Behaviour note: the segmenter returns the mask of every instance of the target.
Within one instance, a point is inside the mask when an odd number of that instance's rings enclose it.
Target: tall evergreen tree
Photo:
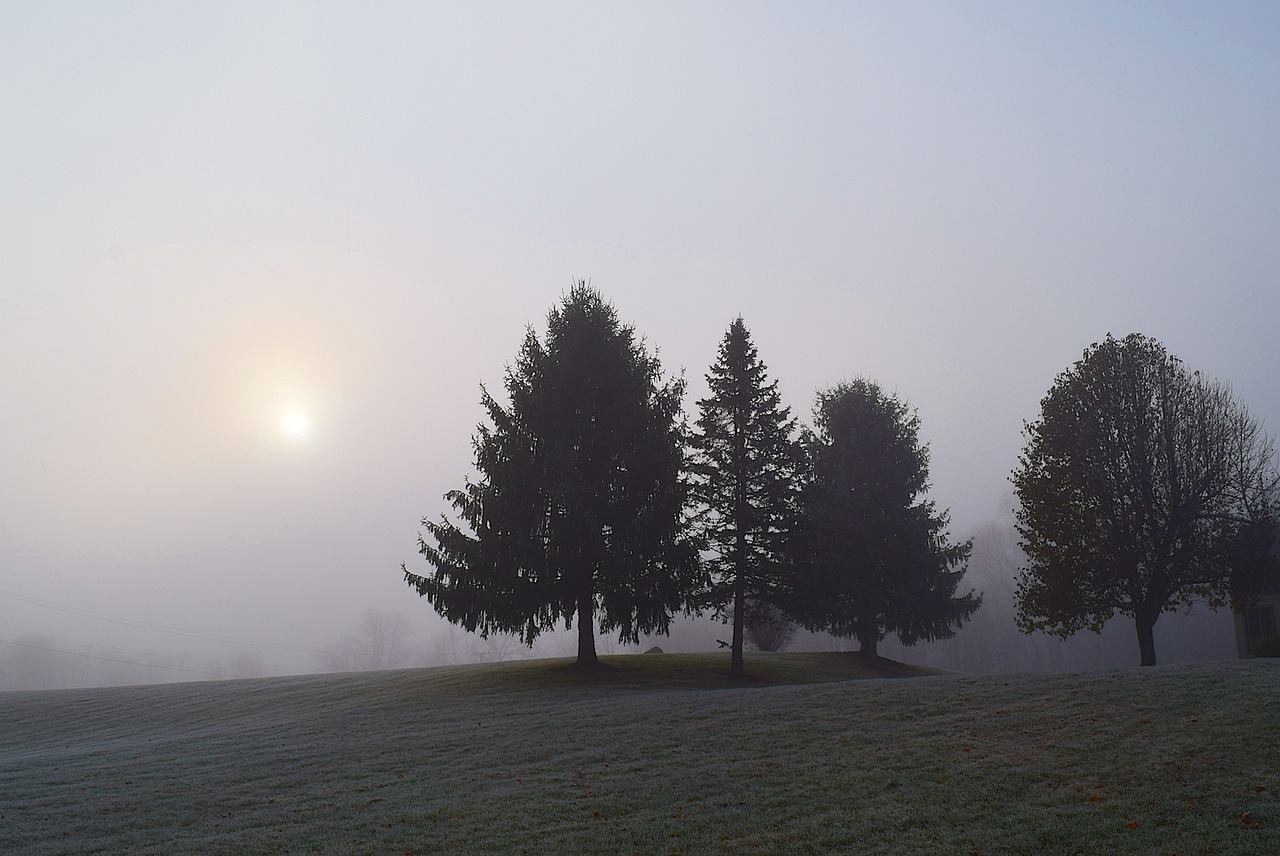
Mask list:
[[[710,602],[721,616],[729,615],[732,621],[731,674],[744,675],[744,625],[749,604],[776,604],[786,556],[785,541],[794,526],[797,510],[797,494],[802,454],[794,438],[797,424],[779,398],[776,381],[768,381],[766,371],[741,317],[734,319],[719,347],[718,357],[706,377],[712,394],[698,402],[700,412],[692,470],[691,496],[699,510],[699,529],[710,552],[706,563],[712,582]]]
[[[578,621],[578,665],[596,666],[595,624],[627,641],[638,641],[641,633],[666,633],[672,616],[699,585],[696,551],[686,536],[685,489],[681,476],[687,443],[685,426],[680,416],[683,380],[662,380],[660,364],[597,291],[580,281],[548,316],[545,344],[530,327],[514,366],[509,367],[504,381],[511,403],[504,407],[482,387],[482,402],[491,424],[480,424],[472,441],[479,479],[446,494],[466,529],[446,518],[421,521],[429,537],[419,536],[419,549],[434,570],[424,577],[403,569],[406,582],[429,600],[443,617],[472,631],[517,633],[530,646],[541,631]]]
[[[804,519],[801,547],[806,573],[796,577],[807,606],[806,625],[859,640],[862,656],[877,657],[877,642],[894,632],[905,645],[948,637],[979,608],[981,596],[972,592],[956,597],[972,543],[950,544],[947,532],[948,514],[923,497],[929,488],[929,450],[918,441],[919,419],[907,405],[867,379],[856,379],[819,393],[814,413],[816,431],[805,434],[811,470],[801,497]]]

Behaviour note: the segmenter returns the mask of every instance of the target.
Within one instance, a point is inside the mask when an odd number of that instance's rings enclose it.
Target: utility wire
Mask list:
[[[11,625],[1,632],[17,634],[20,639],[34,640],[42,642],[50,640],[78,645],[91,650],[97,648],[113,654],[121,654],[142,657],[151,657],[157,654],[153,651],[146,651],[108,643],[92,642],[62,636],[44,631],[36,631]],[[179,656],[174,659],[191,663],[197,663],[197,659],[187,656]],[[64,648],[57,648],[60,653],[76,654],[75,650]],[[35,647],[34,641],[12,643]],[[0,642],[6,641],[0,638]]]
[[[231,678],[235,676],[226,673],[192,669],[175,666],[169,666],[77,652],[3,639],[0,639],[0,643],[9,644],[26,648],[41,650],[61,654],[111,662],[127,664],[156,669],[164,669],[202,675],[212,677]]]
[[[0,595],[24,602],[44,607],[95,619],[142,629],[204,640],[249,646],[257,646],[313,654],[321,654],[326,653],[318,649],[261,641],[243,640],[197,633],[119,617],[62,605],[10,591],[0,588]]]

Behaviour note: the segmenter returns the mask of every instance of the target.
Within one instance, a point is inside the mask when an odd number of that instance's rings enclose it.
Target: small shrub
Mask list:
[[[768,604],[749,604],[744,627],[746,639],[760,651],[771,652],[779,652],[785,649],[795,637],[799,626],[787,618],[781,611]]]

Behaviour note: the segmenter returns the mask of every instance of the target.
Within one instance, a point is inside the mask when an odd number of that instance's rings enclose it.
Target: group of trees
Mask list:
[[[530,646],[543,631],[578,622],[578,665],[596,666],[595,629],[635,643],[642,634],[665,633],[676,613],[712,611],[733,623],[731,671],[741,675],[747,625],[764,635],[786,615],[809,628],[856,637],[868,657],[887,632],[909,641],[947,637],[978,607],[978,595],[955,596],[970,545],[947,542],[947,516],[928,501],[928,453],[918,440],[918,421],[906,405],[868,380],[843,383],[819,395],[814,428],[802,431],[782,403],[741,319],[732,322],[708,375],[710,396],[700,401],[696,432],[682,418],[683,381],[663,377],[660,364],[599,293],[580,281],[549,315],[545,342],[531,329],[505,378],[506,406],[481,387],[487,419],[472,438],[477,479],[445,495],[460,519],[424,519],[418,547],[433,570],[422,576],[402,567],[406,581],[448,620],[480,634],[513,633]]]
[[[918,441],[919,420],[907,404],[866,378],[843,382],[818,394],[811,427],[801,427],[784,406],[741,318],[732,322],[721,343],[693,429],[682,416],[683,380],[663,377],[660,364],[599,293],[580,281],[548,316],[545,341],[531,328],[505,378],[508,404],[480,388],[487,419],[472,437],[478,478],[445,495],[459,518],[424,519],[418,547],[432,569],[421,576],[402,566],[405,580],[448,621],[481,634],[513,634],[530,647],[541,632],[578,622],[578,665],[596,666],[596,628],[625,642],[666,632],[675,614],[711,612],[732,624],[731,672],[742,675],[744,643],[750,631],[761,648],[784,644],[789,623],[857,639],[863,656],[877,656],[877,643],[892,633],[904,644],[948,638],[979,609],[981,594],[958,594],[973,542],[950,542],[947,513],[929,500],[929,449]],[[1098,629],[1118,611],[1135,618],[1143,664],[1155,663],[1152,629],[1160,613],[1203,599],[1214,605],[1245,598],[1277,578],[1273,543],[1279,482],[1271,443],[1226,387],[1186,372],[1157,342],[1137,335],[1096,345],[1049,390],[1040,419],[1025,426],[1027,445],[1013,475],[1024,564],[1015,595],[1020,629],[1068,635],[1082,628]]]
[[[1110,621],[1097,633],[1087,631],[1068,634],[1023,631],[1017,624],[1017,580],[1028,564],[1013,518],[1014,499],[1007,498],[1007,515],[996,515],[973,529],[973,547],[964,583],[984,593],[981,607],[953,638],[907,649],[890,638],[881,643],[881,656],[968,674],[1077,672],[1122,668],[1140,663],[1138,644],[1132,621]],[[1188,662],[1236,657],[1237,647],[1232,619],[1200,603],[1190,610],[1164,615],[1155,628],[1154,638],[1161,662]],[[821,644],[818,639],[799,640],[810,647]]]

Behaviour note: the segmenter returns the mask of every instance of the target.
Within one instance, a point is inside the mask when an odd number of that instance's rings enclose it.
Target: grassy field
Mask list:
[[[15,853],[574,853],[1049,853],[1280,854],[1280,661],[1235,662],[1068,676],[880,678],[917,673],[886,661],[872,670],[841,654],[752,656],[756,681],[735,684],[723,675],[727,654],[616,657],[605,675],[583,675],[559,661],[126,688],[0,694],[0,851]]]

